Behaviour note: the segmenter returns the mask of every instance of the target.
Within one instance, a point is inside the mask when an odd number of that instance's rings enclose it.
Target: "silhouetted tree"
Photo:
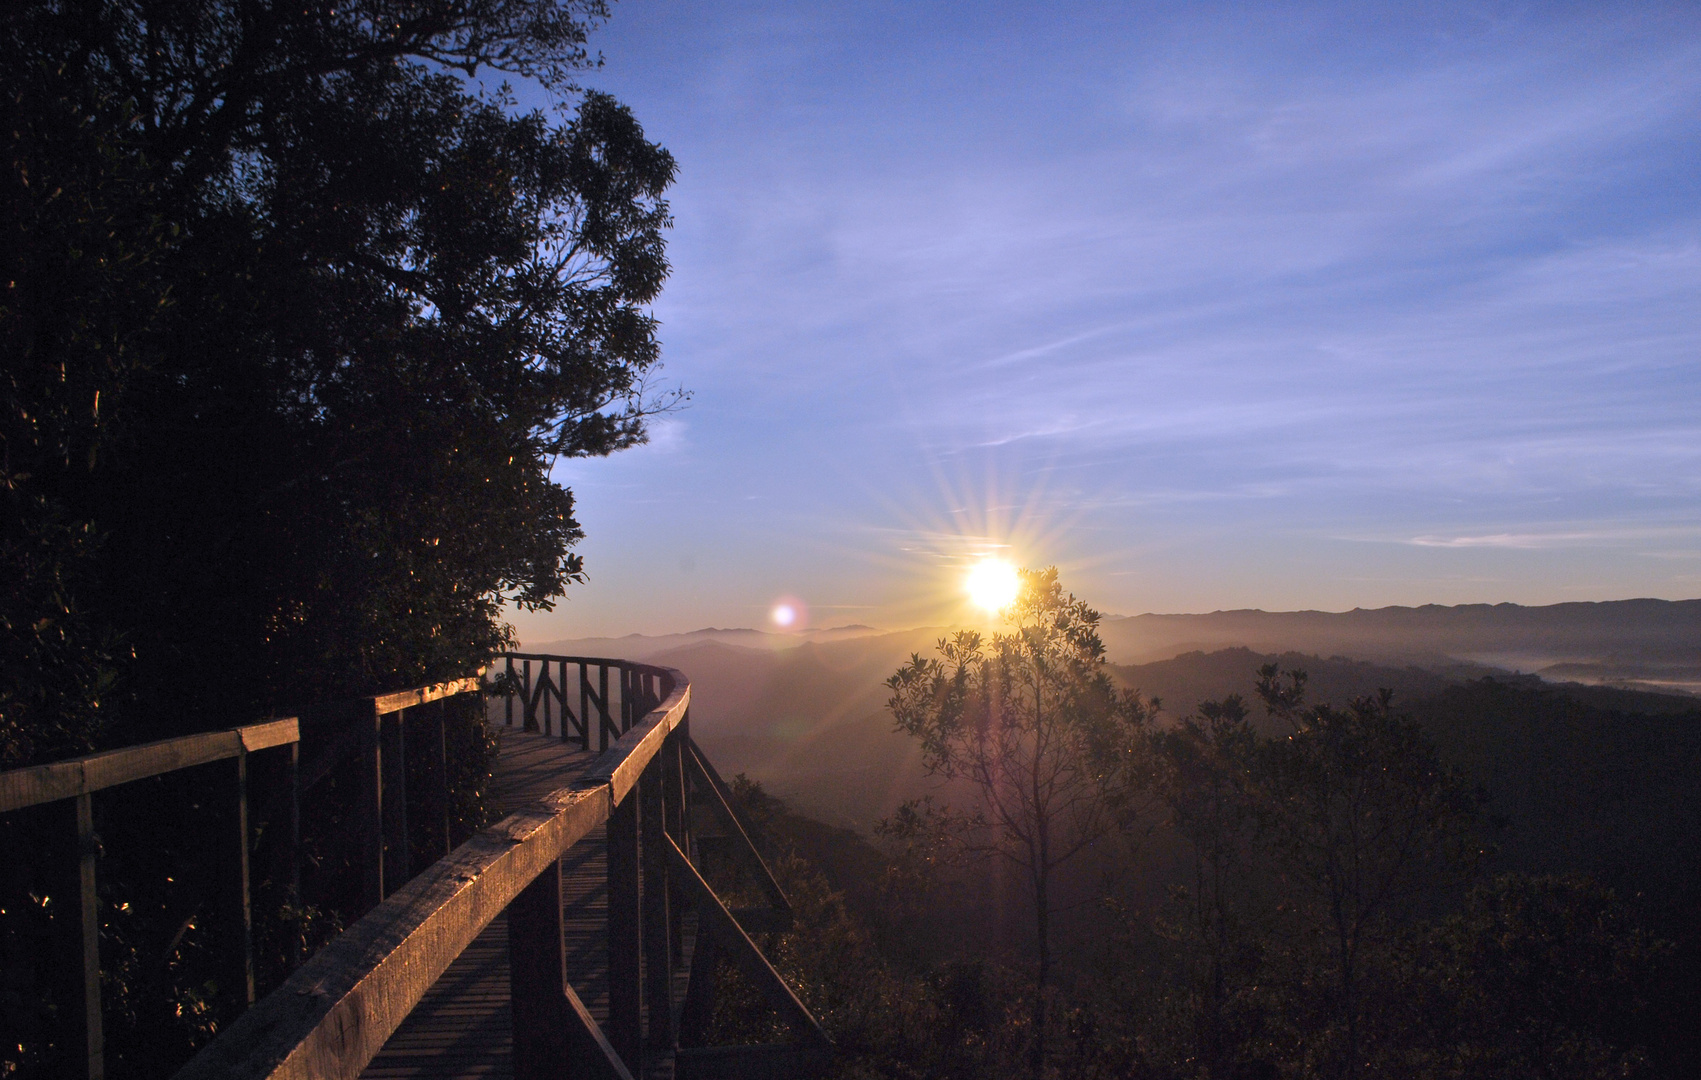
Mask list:
[[[951,817],[962,844],[1001,856],[1023,874],[1032,892],[1037,956],[1032,1009],[1032,1061],[1037,1072],[1046,1054],[1046,994],[1054,963],[1051,948],[1052,887],[1057,870],[1116,829],[1119,801],[1113,782],[1127,775],[1122,765],[1149,713],[1137,695],[1118,693],[1104,669],[1104,649],[1097,631],[1098,613],[1060,587],[1055,567],[1042,571],[1022,571],[1019,595],[1002,616],[1015,628],[986,640],[975,631],[960,631],[938,643],[938,658],[916,655],[887,681],[896,728],[918,740],[927,771],[944,779],[966,781],[979,797],[977,807]]]
[[[1202,702],[1196,714],[1150,734],[1153,784],[1175,832],[1186,842],[1192,858],[1189,881],[1172,889],[1173,906],[1179,913],[1171,929],[1179,941],[1188,982],[1192,1053],[1200,1068],[1210,1076],[1229,1075],[1252,1032],[1258,1028],[1260,1003],[1255,1001],[1271,927],[1265,878],[1271,867],[1258,837],[1262,819],[1259,780],[1261,740],[1248,721],[1245,703],[1235,694],[1216,702]]]
[[[1474,817],[1476,799],[1443,768],[1411,719],[1392,711],[1390,691],[1355,701],[1346,709],[1304,703],[1305,671],[1282,673],[1272,664],[1259,669],[1258,693],[1272,714],[1290,722],[1291,735],[1267,743],[1257,769],[1261,840],[1273,847],[1274,865],[1295,901],[1308,913],[1323,946],[1320,984],[1324,1021],[1315,1065],[1346,1077],[1359,1074],[1360,990],[1366,951],[1384,928],[1408,911],[1410,901],[1462,882],[1476,854],[1468,827]]]
[[[503,605],[546,609],[582,574],[572,494],[551,479],[558,458],[612,453],[644,439],[646,418],[676,400],[650,387],[660,353],[649,305],[668,274],[663,241],[674,161],[614,98],[574,87],[575,73],[595,64],[586,35],[607,13],[603,0],[347,0],[29,0],[0,16],[0,142],[0,620],[0,768],[258,718],[268,711],[467,674],[510,640]],[[139,903],[106,921],[112,956],[143,956],[151,967],[108,1000],[163,1002],[151,978],[169,967],[176,994],[207,978],[184,960],[199,931],[132,927]],[[171,1047],[143,1055],[112,1025],[111,1067],[161,1075],[206,1023],[167,1017],[130,1028]],[[28,829],[10,831],[2,907],[17,913],[37,894]],[[6,941],[6,996],[33,1025],[56,1007],[27,981],[35,960]],[[152,838],[154,863],[197,847],[160,802],[122,824]],[[28,1064],[52,1032],[8,1026],[0,1071]],[[138,894],[112,858],[101,877],[111,910]],[[522,110],[503,79],[520,80],[552,101],[552,112]]]
[[[1572,1080],[1689,1075],[1689,1071],[1658,1058],[1656,1043],[1674,1043],[1671,1018],[1660,998],[1693,1012],[1692,999],[1672,985],[1671,946],[1636,925],[1628,909],[1612,892],[1586,878],[1508,875],[1476,887],[1453,916],[1412,927],[1391,953],[1376,980],[1366,982],[1367,1007],[1361,1051],[1369,1074],[1443,1078],[1551,1077]]]
[[[558,457],[606,454],[644,439],[644,416],[669,404],[645,389],[659,350],[647,311],[667,272],[662,239],[674,162],[611,97],[575,90],[572,74],[592,63],[585,34],[607,12],[601,0],[353,0],[335,5],[207,0],[46,0],[11,11],[0,28],[7,138],[0,343],[5,355],[0,572],[16,584],[0,601],[0,765],[88,747],[99,737],[97,716],[116,716],[118,741],[246,718],[268,706],[463,673],[506,641],[500,602],[547,608],[581,572],[572,497],[549,477]],[[564,117],[520,111],[507,89],[483,89],[467,77],[521,78],[555,96]]]

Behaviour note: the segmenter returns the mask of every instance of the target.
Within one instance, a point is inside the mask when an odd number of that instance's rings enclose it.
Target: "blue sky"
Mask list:
[[[616,93],[679,161],[669,285],[659,305],[667,379],[694,392],[690,408],[657,424],[650,446],[557,471],[579,496],[590,579],[552,614],[517,620],[524,639],[762,625],[779,597],[803,602],[814,625],[938,623],[966,615],[956,586],[966,562],[991,551],[1028,565],[1058,564],[1071,589],[1112,613],[1701,596],[1701,6],[1651,5],[844,4],[622,1],[596,40],[607,62],[586,83]]]

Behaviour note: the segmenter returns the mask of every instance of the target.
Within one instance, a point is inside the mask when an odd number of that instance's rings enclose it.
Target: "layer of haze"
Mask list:
[[[990,550],[1027,565],[1059,564],[1070,588],[1111,613],[1701,596],[1701,9],[1692,4],[1554,5],[852,4],[622,1],[596,40],[608,63],[586,83],[616,93],[679,159],[669,285],[660,303],[668,381],[696,395],[643,449],[558,469],[579,496],[590,580],[550,615],[518,618],[524,640],[763,624],[782,598],[807,612],[797,625],[941,623],[967,614],[957,587],[965,560]]]

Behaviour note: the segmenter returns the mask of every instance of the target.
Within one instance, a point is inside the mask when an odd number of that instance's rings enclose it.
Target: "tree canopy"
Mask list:
[[[1136,694],[1118,693],[1105,669],[1104,648],[1097,631],[1099,614],[1060,586],[1056,569],[1021,571],[1018,596],[1002,614],[1012,629],[985,642],[977,631],[960,631],[938,643],[938,658],[915,656],[887,681],[896,728],[919,741],[926,770],[947,779],[966,781],[979,802],[970,812],[944,810],[942,822],[930,823],[912,802],[896,820],[897,829],[941,824],[967,846],[1002,856],[1020,870],[1032,892],[1038,960],[1032,1001],[1033,1059],[1037,1071],[1045,1061],[1046,989],[1052,972],[1051,921],[1055,872],[1116,829],[1125,794],[1126,762],[1138,746],[1151,708]]]
[[[14,583],[0,603],[0,767],[195,726],[238,722],[268,708],[463,673],[507,641],[502,602],[547,609],[582,572],[572,494],[550,479],[557,457],[607,454],[644,440],[646,418],[679,400],[652,387],[660,350],[650,304],[668,273],[663,237],[675,164],[619,102],[571,81],[595,61],[586,35],[608,13],[601,0],[354,0],[334,5],[196,0],[47,0],[8,14],[0,31],[8,151],[3,216],[0,573]],[[505,78],[551,95],[556,114],[521,109]]]

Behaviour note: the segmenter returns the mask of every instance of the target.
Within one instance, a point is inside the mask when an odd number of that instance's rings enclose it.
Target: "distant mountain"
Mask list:
[[[1554,679],[1662,690],[1701,691],[1701,601],[1633,600],[1526,607],[1515,604],[1364,608],[1342,613],[1243,610],[1191,615],[1147,614],[1103,622],[1101,632],[1112,660],[1123,663],[1150,662],[1190,651],[1242,647],[1265,653],[1289,650],[1437,669],[1463,664],[1542,674]]]
[[[930,649],[939,631],[923,630],[778,650],[742,647],[705,639],[648,656],[649,661],[681,669],[692,681],[691,732],[726,775],[745,771],[801,811],[829,823],[865,830],[904,800],[934,791],[914,741],[893,731],[884,682],[911,653]],[[1193,710],[1201,700],[1238,692],[1250,699],[1257,666],[1270,661],[1307,668],[1319,700],[1346,700],[1389,685],[1405,700],[1445,688],[1450,681],[1428,672],[1294,654],[1269,656],[1235,648],[1211,654],[1195,653],[1148,665],[1113,667],[1115,678],[1165,699],[1165,713],[1174,716]]]
[[[1110,660],[1122,664],[1148,663],[1195,651],[1212,652],[1235,646],[1270,655],[1292,651],[1464,674],[1483,669],[1541,674],[1552,680],[1701,693],[1701,601],[1633,600],[1528,607],[1512,604],[1355,609],[1349,612],[1232,610],[1200,614],[1151,614],[1106,617],[1100,627]],[[705,642],[780,653],[797,647],[867,639],[884,653],[924,650],[953,627],[936,627],[894,632],[856,625],[783,634],[746,628],[707,628],[683,634],[582,639],[527,645],[532,651],[645,659]]]
[[[1469,677],[1517,671],[1545,673],[1549,678],[1606,684],[1596,695],[1617,693],[1604,687],[1701,689],[1701,601],[1634,601],[1527,608],[1513,605],[1376,609],[1342,613],[1235,611],[1196,615],[1145,615],[1107,621],[1101,626],[1118,680],[1164,700],[1166,716],[1185,715],[1202,701],[1237,692],[1252,702],[1256,668],[1269,661],[1309,671],[1312,700],[1341,703],[1388,686],[1401,704],[1428,699]],[[804,812],[835,824],[864,829],[904,799],[931,790],[913,742],[893,732],[883,682],[913,653],[928,653],[950,627],[931,627],[895,632],[852,626],[792,634],[709,628],[686,634],[574,640],[528,645],[529,652],[627,657],[679,668],[693,680],[692,732],[726,773],[746,771]],[[1673,700],[1673,709],[1687,708],[1688,698]],[[1620,707],[1598,696],[1599,707]]]
[[[658,653],[705,642],[712,642],[752,649],[779,650],[794,648],[802,644],[846,640],[885,633],[879,629],[859,624],[789,632],[772,632],[746,628],[705,628],[690,632],[656,636],[632,634],[621,637],[581,638],[538,643],[527,642],[524,650],[543,654],[594,656],[646,661]]]
[[[1386,689],[1393,690],[1397,706],[1436,694],[1459,681],[1455,678],[1414,666],[1398,668],[1337,657],[1331,659],[1295,652],[1264,655],[1242,647],[1209,652],[1195,651],[1171,659],[1138,665],[1110,665],[1114,677],[1125,686],[1162,699],[1162,716],[1177,717],[1194,711],[1203,700],[1218,700],[1230,694],[1239,694],[1257,717],[1264,711],[1255,694],[1258,667],[1273,662],[1285,670],[1303,669],[1307,674],[1307,701],[1342,703]]]

